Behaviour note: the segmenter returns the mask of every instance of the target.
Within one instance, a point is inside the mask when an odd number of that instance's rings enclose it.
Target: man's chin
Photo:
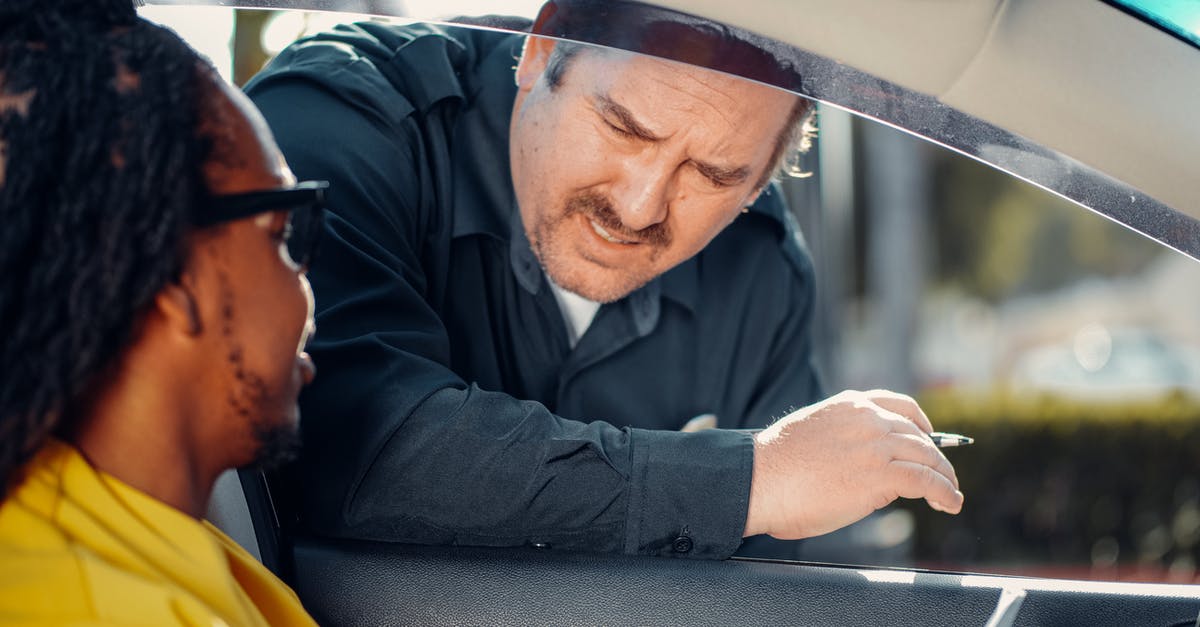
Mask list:
[[[627,287],[617,287],[609,285],[597,285],[585,283],[575,284],[568,282],[564,285],[555,280],[556,284],[568,291],[591,301],[606,304],[616,302],[627,296],[641,286]]]
[[[267,426],[258,426],[255,431],[255,439],[258,447],[254,459],[248,466],[265,471],[271,471],[279,469],[296,459],[300,451],[301,445],[301,439],[299,428],[293,423],[288,420]]]
[[[592,301],[602,303],[611,303],[622,299],[646,284],[650,280],[633,280],[625,275],[621,275],[614,269],[604,268],[588,263],[586,269],[573,268],[568,271],[558,268],[545,268],[546,273],[553,283],[565,290]]]

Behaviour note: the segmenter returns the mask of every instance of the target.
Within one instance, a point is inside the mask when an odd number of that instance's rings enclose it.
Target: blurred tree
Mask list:
[[[935,280],[953,283],[988,301],[998,302],[1017,295],[1054,290],[1089,276],[1114,277],[1138,272],[1162,252],[1162,247],[1149,239],[1059,197],[992,168],[946,151],[933,151],[933,225],[936,256],[934,266]]]

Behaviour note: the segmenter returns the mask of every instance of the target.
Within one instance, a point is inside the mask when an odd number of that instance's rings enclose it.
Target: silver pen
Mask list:
[[[929,435],[936,447],[942,448],[962,446],[974,443],[974,438],[957,434],[938,432],[932,432],[927,435]]]

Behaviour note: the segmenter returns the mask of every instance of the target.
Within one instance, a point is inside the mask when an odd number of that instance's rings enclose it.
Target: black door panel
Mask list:
[[[1000,583],[983,586],[978,580],[1001,582],[1028,591],[1012,625],[1194,625],[1200,608],[1200,589],[1189,596],[1182,587],[1121,584],[1128,590],[1140,589],[1140,594],[1054,590],[1060,582],[1014,578],[975,578],[965,575],[895,570],[885,571],[751,560],[717,562],[573,553],[534,549],[511,550],[303,540],[295,548],[295,589],[321,625],[601,625],[605,624],[816,625],[986,625],[1001,597]]]

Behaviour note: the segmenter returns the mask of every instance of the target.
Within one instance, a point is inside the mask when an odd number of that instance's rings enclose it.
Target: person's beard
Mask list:
[[[250,462],[245,466],[269,470],[278,469],[296,458],[300,449],[300,435],[298,422],[291,419],[286,408],[295,408],[296,398],[284,389],[273,389],[264,377],[248,368],[242,358],[245,352],[237,337],[233,334],[235,309],[228,277],[220,274],[224,320],[220,330],[227,345],[226,355],[227,365],[233,377],[233,385],[229,391],[228,406],[240,419],[249,422],[254,449]]]
[[[252,432],[256,449],[250,466],[266,471],[279,469],[296,458],[300,449],[301,441],[299,424],[282,408],[295,407],[295,399],[290,399],[280,390],[271,390],[262,377],[244,372],[238,376],[243,385],[243,392],[249,408],[248,417],[252,422]]]
[[[255,457],[250,466],[265,471],[271,471],[278,470],[296,459],[301,449],[302,440],[299,427],[287,421],[276,421],[268,424],[264,422],[255,423],[254,435],[257,446]]]
[[[610,269],[620,274],[623,280],[617,284],[610,283],[598,285],[594,282],[589,283],[582,276],[567,274],[568,264],[560,258],[563,243],[561,233],[571,219],[580,214],[596,223],[617,239],[636,242],[651,249],[648,260],[651,264],[670,246],[672,238],[666,222],[655,224],[638,231],[632,231],[621,222],[608,197],[590,191],[567,198],[560,215],[544,219],[534,226],[530,235],[531,246],[542,267],[554,283],[567,290],[597,302],[614,302],[644,285],[658,275],[653,272],[636,272],[642,268]]]

